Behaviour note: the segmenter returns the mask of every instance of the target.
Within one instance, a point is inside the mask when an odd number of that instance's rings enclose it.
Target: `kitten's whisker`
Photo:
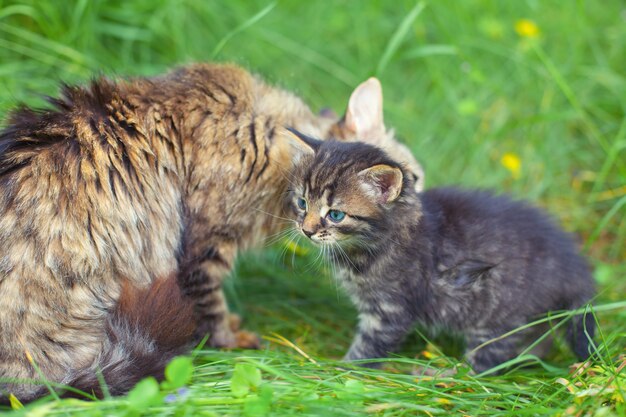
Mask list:
[[[283,231],[268,237],[265,239],[264,246],[269,246],[275,243],[276,243],[288,235],[291,232],[288,230],[283,230]]]
[[[337,265],[339,261],[338,260],[336,254],[335,247],[340,245],[336,242],[335,241],[332,247],[333,253],[332,266],[333,264],[333,274],[332,281],[334,282],[334,286],[336,291],[336,296],[339,301],[340,296],[339,283],[339,281],[340,277],[338,276],[337,269],[338,269]]]
[[[327,245],[326,242],[321,242],[318,253],[317,257],[312,261],[308,270],[310,270],[314,268],[318,268],[322,272],[324,272],[324,268],[325,266],[324,264],[326,256],[326,249]]]
[[[290,246],[290,245],[298,235],[299,234],[298,230],[294,228],[295,229],[291,229],[292,233],[287,236],[288,240],[285,242],[284,247],[281,253],[281,260],[284,264],[285,262],[285,257]],[[293,263],[292,266],[293,268]]]
[[[339,248],[339,252],[346,261],[359,273],[360,273],[360,271],[352,261],[348,255],[342,247],[338,244],[337,245],[338,250]]]
[[[272,213],[267,212],[257,208],[253,208],[257,211],[267,215],[271,217],[275,218],[289,222],[293,222],[294,220],[294,219],[278,216]]]
[[[276,243],[285,238],[292,233],[297,233],[297,229],[293,228],[287,228],[283,230],[281,230],[281,231],[269,236],[263,240],[265,240],[265,247],[269,246]]]
[[[295,268],[295,260],[296,250],[295,250],[298,246],[299,241],[302,236],[299,234],[298,234],[294,243],[294,249],[292,252],[292,265],[291,263],[292,268]]]

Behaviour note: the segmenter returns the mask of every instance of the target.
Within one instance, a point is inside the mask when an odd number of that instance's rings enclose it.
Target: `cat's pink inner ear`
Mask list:
[[[358,175],[361,179],[366,190],[370,194],[379,202],[385,204],[393,201],[397,199],[401,193],[403,178],[402,171],[396,167],[392,167],[388,165],[381,164],[370,167],[364,170],[360,171]]]
[[[354,133],[357,139],[372,142],[382,140],[385,134],[385,130],[383,118],[383,102],[382,87],[378,79],[372,77],[362,83],[355,89],[350,98],[345,118],[345,126]]]

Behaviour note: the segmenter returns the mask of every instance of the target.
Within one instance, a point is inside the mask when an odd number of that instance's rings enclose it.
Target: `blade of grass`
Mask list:
[[[273,2],[248,19],[238,26],[233,30],[225,35],[218,44],[214,48],[211,55],[214,60],[219,54],[225,46],[228,41],[234,36],[250,27],[260,20],[273,10],[277,3]]]
[[[298,43],[279,33],[263,29],[260,33],[264,40],[272,45],[284,50],[323,70],[338,80],[351,87],[355,86],[358,81],[354,74],[345,68],[314,50],[304,45]]]
[[[538,57],[561,90],[571,105],[578,113],[588,134],[598,143],[607,155],[610,153],[611,149],[608,143],[599,129],[587,114],[575,93],[565,78],[561,73],[545,51],[539,44],[533,42],[532,47]],[[626,176],[626,166],[623,161],[618,160],[617,163],[622,175]]]
[[[622,207],[626,205],[626,194],[620,198],[602,218],[589,237],[583,249],[588,250],[598,238],[609,222],[619,211]],[[621,219],[624,221],[624,218]]]
[[[415,5],[399,25],[386,46],[376,68],[376,75],[380,76],[386,68],[392,57],[396,52],[400,46],[410,27],[426,6],[425,2],[419,1]]]

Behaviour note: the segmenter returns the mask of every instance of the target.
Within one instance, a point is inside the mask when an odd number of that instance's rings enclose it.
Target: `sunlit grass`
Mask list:
[[[626,8],[620,0],[602,2],[466,1],[327,2],[201,1],[0,1],[0,113],[4,113],[21,101],[43,106],[43,94],[57,94],[59,81],[82,82],[99,73],[111,76],[152,75],[187,62],[206,60],[234,61],[303,96],[316,109],[329,106],[342,112],[352,87],[375,74],[385,86],[385,120],[406,141],[426,168],[427,186],[450,184],[494,189],[528,199],[548,210],[576,235],[594,265],[599,286],[597,358],[593,365],[569,369],[573,357],[559,336],[553,353],[544,361],[523,357],[534,364],[499,376],[475,377],[462,371],[453,377],[436,373],[460,364],[458,341],[444,335],[412,334],[400,353],[379,371],[346,368],[335,362],[350,345],[356,313],[328,271],[307,268],[317,255],[274,247],[243,257],[227,291],[232,306],[244,316],[246,326],[266,336],[265,350],[254,352],[223,352],[207,350],[197,351],[193,376],[184,395],[149,383],[133,396],[94,402],[44,400],[21,411],[65,415],[243,415],[412,415],[625,415],[626,311],[622,303],[626,294],[626,81]],[[237,362],[251,364],[253,373],[260,370],[261,380],[243,386],[243,397],[232,389]],[[435,376],[419,376],[429,367]],[[153,398],[146,404],[136,399]]]

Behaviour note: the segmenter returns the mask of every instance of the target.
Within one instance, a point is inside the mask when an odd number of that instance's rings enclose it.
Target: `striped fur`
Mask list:
[[[553,310],[575,309],[587,304],[594,295],[594,285],[587,263],[578,253],[572,238],[558,228],[544,213],[523,203],[480,191],[466,191],[442,188],[416,193],[405,166],[395,161],[380,149],[362,143],[316,142],[307,140],[310,151],[293,172],[297,181],[292,191],[291,204],[300,231],[321,247],[340,272],[341,281],[359,310],[358,331],[346,356],[346,360],[361,360],[385,357],[394,350],[416,323],[432,329],[445,328],[464,336],[467,343],[467,358],[475,371],[482,372],[513,358],[546,330],[543,325],[500,339],[503,334],[526,324]],[[594,330],[593,317],[574,316],[569,326],[567,336],[574,352],[580,358],[588,358]]]

